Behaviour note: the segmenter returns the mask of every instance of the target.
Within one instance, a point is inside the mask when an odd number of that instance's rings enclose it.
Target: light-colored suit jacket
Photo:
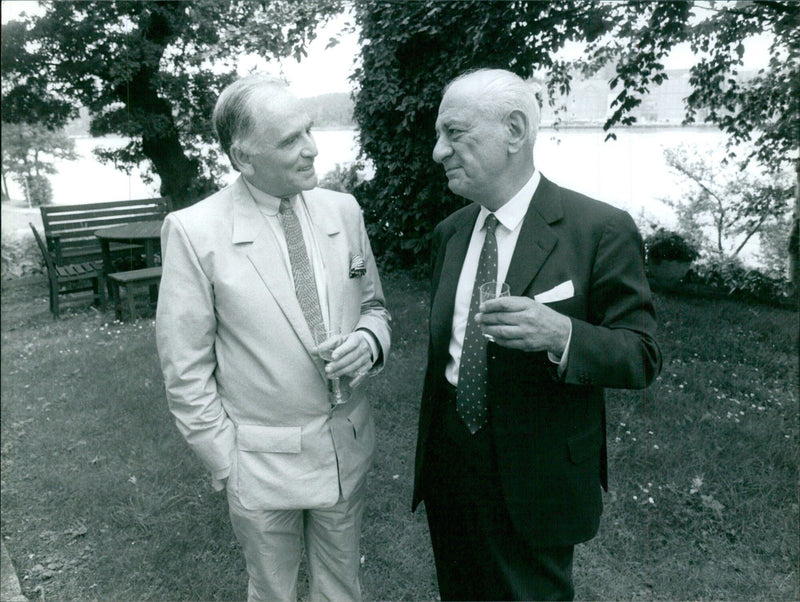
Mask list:
[[[156,321],[157,341],[169,406],[185,439],[217,481],[225,478],[244,506],[253,509],[325,508],[338,502],[340,489],[345,498],[360,484],[370,466],[375,444],[374,421],[362,387],[354,388],[350,401],[331,410],[323,363],[314,353],[314,341],[297,299],[278,241],[240,177],[235,183],[191,207],[169,214],[162,230],[163,270]],[[390,320],[360,208],[352,196],[322,189],[303,192],[325,267],[330,318],[344,333],[362,327],[373,333],[381,349],[380,363],[386,360],[390,346]],[[361,275],[351,272],[351,260],[359,255],[365,260],[366,272]]]

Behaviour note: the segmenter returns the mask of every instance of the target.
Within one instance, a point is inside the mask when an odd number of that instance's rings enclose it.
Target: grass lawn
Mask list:
[[[244,600],[247,592],[244,562],[229,525],[225,498],[211,490],[206,474],[180,437],[167,410],[156,352],[152,318],[123,324],[93,310],[75,311],[55,322],[48,316],[45,286],[2,290],[2,537],[18,571],[24,593],[32,600]],[[600,535],[576,551],[576,597],[580,600],[797,600],[800,596],[798,581],[798,318],[796,312],[724,301],[694,300],[657,296],[664,369],[657,382],[645,392],[609,392],[608,401],[610,484]],[[367,600],[436,600],[437,590],[424,512],[409,513],[417,414],[426,350],[427,286],[396,274],[384,278],[394,322],[393,356],[384,374],[370,381],[379,437],[376,461],[371,474],[362,544],[363,585]]]

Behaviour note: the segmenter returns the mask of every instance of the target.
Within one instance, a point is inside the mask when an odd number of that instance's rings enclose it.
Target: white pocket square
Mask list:
[[[551,289],[538,294],[534,296],[534,300],[540,303],[551,303],[568,299],[574,297],[574,288],[572,280],[568,280]]]

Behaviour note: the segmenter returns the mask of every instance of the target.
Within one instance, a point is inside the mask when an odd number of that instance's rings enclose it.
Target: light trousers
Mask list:
[[[359,574],[360,562],[359,544],[365,497],[365,487],[363,482],[346,501],[342,499],[331,508],[300,510],[251,510],[244,508],[236,497],[228,490],[229,509],[234,533],[243,549],[249,578],[248,601],[295,602],[297,598],[298,571],[304,545],[306,550],[309,578],[309,598],[313,601],[358,601],[362,599]]]

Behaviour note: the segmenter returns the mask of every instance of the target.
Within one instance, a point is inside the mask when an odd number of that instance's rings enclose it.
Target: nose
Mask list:
[[[310,132],[305,134],[304,139],[305,137],[303,148],[301,152],[304,157],[309,158],[315,158],[318,154],[318,150],[314,139]]]
[[[432,154],[433,160],[437,163],[442,163],[444,159],[450,155],[452,151],[452,149],[443,136],[437,136],[436,142]]]

